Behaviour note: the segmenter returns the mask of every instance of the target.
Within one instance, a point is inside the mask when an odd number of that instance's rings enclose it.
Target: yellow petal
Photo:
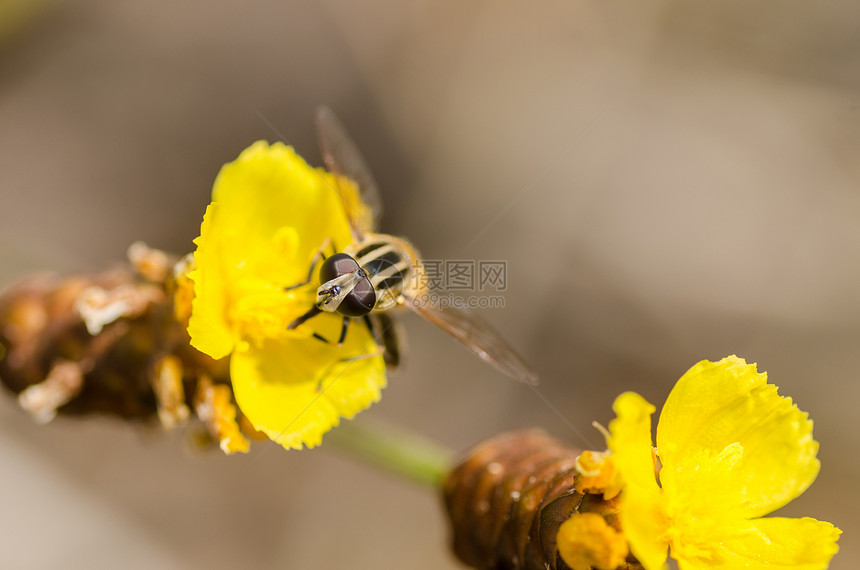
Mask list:
[[[341,249],[351,242],[351,237],[346,215],[333,177],[311,167],[288,146],[278,142],[270,146],[264,141],[258,141],[242,152],[235,161],[224,166],[216,179],[213,190],[213,202],[222,205],[218,225],[213,231],[218,231],[222,260],[229,270],[288,285],[303,280],[306,276],[309,260],[327,238],[331,238],[335,246]],[[284,227],[292,228],[294,239],[283,241],[281,232]]]
[[[195,254],[195,269],[190,275],[194,282],[195,295],[189,327],[193,346],[216,359],[230,353],[239,341],[292,335],[285,329],[289,322],[309,308],[312,296],[309,291],[284,292],[284,287],[303,281],[307,276],[312,257],[328,239],[335,247],[342,248],[351,242],[350,229],[334,176],[310,167],[290,148],[278,142],[270,146],[265,141],[258,141],[241,153],[237,159],[222,168],[215,182],[212,203],[205,214]]]
[[[749,570],[821,570],[827,568],[830,560],[838,550],[837,541],[841,531],[829,523],[810,518],[794,519],[777,517],[757,519],[750,521],[738,521],[733,525],[717,529],[709,529],[708,539],[711,547],[705,555],[696,555],[697,548],[686,549],[684,544],[673,544],[673,557],[677,559],[681,570],[732,570],[740,567]]]
[[[379,399],[381,390],[386,385],[385,366],[382,357],[375,354],[378,348],[363,322],[351,322],[345,345],[339,348],[312,338],[295,338],[265,341],[259,345],[243,345],[232,354],[230,368],[235,397],[241,411],[258,430],[287,449],[299,449],[303,446],[313,447],[319,444],[324,433],[338,424],[340,417],[350,418]],[[316,317],[305,326],[312,326],[327,338],[332,338],[335,328],[339,328],[340,318],[327,314]],[[348,361],[342,359],[370,355],[374,356]]]
[[[194,255],[196,269],[190,272],[188,276],[194,283],[194,295],[188,329],[192,346],[215,359],[221,359],[232,351],[234,344],[234,338],[226,319],[226,290],[228,284],[224,281],[223,272],[219,270],[221,262],[217,248],[210,247],[207,241],[214,220],[219,214],[219,206],[213,203],[208,206],[201,227],[201,236],[196,239],[197,250]],[[205,272],[200,271],[201,266],[206,268]]]
[[[667,523],[661,502],[661,491],[656,482],[655,467],[652,449],[650,416],[656,409],[637,393],[627,392],[616,398],[613,408],[617,417],[609,423],[610,438],[608,442],[616,466],[626,484],[620,496],[621,521],[622,529],[630,544],[630,549],[647,570],[658,570],[663,568],[667,556],[668,540],[666,536]]]
[[[818,445],[812,438],[812,421],[787,398],[778,395],[776,386],[767,384],[766,374],[758,373],[756,367],[733,355],[715,363],[703,361],[691,368],[678,382],[663,407],[657,431],[657,445],[663,465],[660,476],[669,511],[678,521],[695,517],[722,518],[754,518],[768,513],[800,495],[815,479],[820,466],[816,456]]]

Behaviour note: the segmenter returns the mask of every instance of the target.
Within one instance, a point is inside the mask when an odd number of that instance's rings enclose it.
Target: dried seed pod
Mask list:
[[[72,415],[109,414],[126,420],[147,421],[158,419],[165,430],[184,424],[199,405],[199,380],[205,377],[208,387],[215,383],[229,393],[217,399],[218,408],[202,418],[212,438],[228,451],[247,450],[247,442],[231,432],[231,443],[225,446],[222,436],[226,431],[223,418],[234,421],[235,415],[226,362],[213,360],[190,346],[185,324],[174,307],[175,290],[187,277],[173,273],[177,259],[138,243],[129,248],[132,267],[122,267],[94,275],[65,277],[40,276],[27,279],[5,290],[0,297],[0,382],[17,395],[20,404],[40,422],[50,421],[56,413]]]
[[[453,550],[459,559],[471,567],[488,570],[560,570],[569,568],[559,556],[556,538],[560,526],[574,514],[596,513],[603,517],[609,525],[618,530],[617,497],[605,502],[601,494],[585,494],[575,491],[575,481],[579,476],[576,465],[580,451],[567,446],[540,430],[530,429],[501,434],[477,446],[467,459],[448,474],[443,485],[444,500],[453,531]],[[615,568],[631,570],[642,569],[633,557],[628,557],[628,561]]]

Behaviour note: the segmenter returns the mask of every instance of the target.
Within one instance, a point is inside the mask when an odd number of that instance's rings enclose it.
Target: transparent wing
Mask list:
[[[473,313],[466,310],[449,307],[443,308],[424,303],[406,302],[408,306],[425,319],[448,332],[482,359],[506,375],[530,385],[535,385],[539,382],[537,375],[496,331],[485,321]]]
[[[317,135],[322,155],[328,169],[333,172],[351,179],[358,185],[362,199],[369,213],[351,207],[347,200],[344,200],[353,230],[359,237],[376,229],[383,210],[379,190],[372,174],[356,145],[334,113],[328,107],[322,106],[317,109],[316,118]]]

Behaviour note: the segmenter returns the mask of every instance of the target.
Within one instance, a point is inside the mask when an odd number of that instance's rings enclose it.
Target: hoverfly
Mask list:
[[[404,239],[375,232],[383,208],[376,183],[357,147],[332,111],[326,107],[319,107],[316,116],[317,132],[322,155],[329,170],[356,183],[365,209],[360,210],[343,200],[353,239],[342,251],[326,257],[324,251],[332,245],[328,239],[314,257],[306,281],[284,288],[290,290],[307,285],[312,281],[317,263],[322,262],[318,274],[319,285],[314,306],[287,327],[292,330],[322,312],[337,313],[343,317],[338,346],[344,342],[350,321],[360,318],[364,320],[383,352],[386,363],[395,368],[399,361],[396,327],[386,311],[405,306],[452,335],[479,357],[506,375],[529,384],[537,384],[537,375],[503,339],[486,322],[467,310],[420,301],[428,292],[423,266],[415,248]],[[314,333],[315,338],[328,342],[324,337]]]

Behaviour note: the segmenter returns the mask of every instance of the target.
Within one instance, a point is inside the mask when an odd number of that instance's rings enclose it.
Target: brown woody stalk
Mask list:
[[[560,525],[574,514],[592,512],[603,516],[609,525],[620,531],[618,520],[618,496],[606,502],[600,494],[578,493],[573,487],[578,474],[575,467],[580,451],[567,446],[537,428],[501,434],[486,441],[473,449],[468,458],[448,474],[443,485],[444,498],[453,533],[453,550],[460,560],[475,568],[489,570],[559,570],[568,568],[557,552],[556,538]],[[628,562],[617,568],[629,570],[642,570],[633,557],[628,557]]]
[[[225,432],[237,430],[226,362],[217,362],[190,347],[183,310],[173,305],[178,282],[173,272],[177,259],[137,243],[128,251],[132,264],[94,275],[65,277],[41,276],[29,278],[5,290],[0,299],[0,382],[17,395],[20,405],[42,423],[49,421],[57,414],[72,415],[106,414],[133,421],[159,422],[166,430],[185,423],[193,415],[203,420],[210,437],[224,446]],[[232,433],[234,445],[242,434]],[[242,442],[230,452],[242,449]]]

